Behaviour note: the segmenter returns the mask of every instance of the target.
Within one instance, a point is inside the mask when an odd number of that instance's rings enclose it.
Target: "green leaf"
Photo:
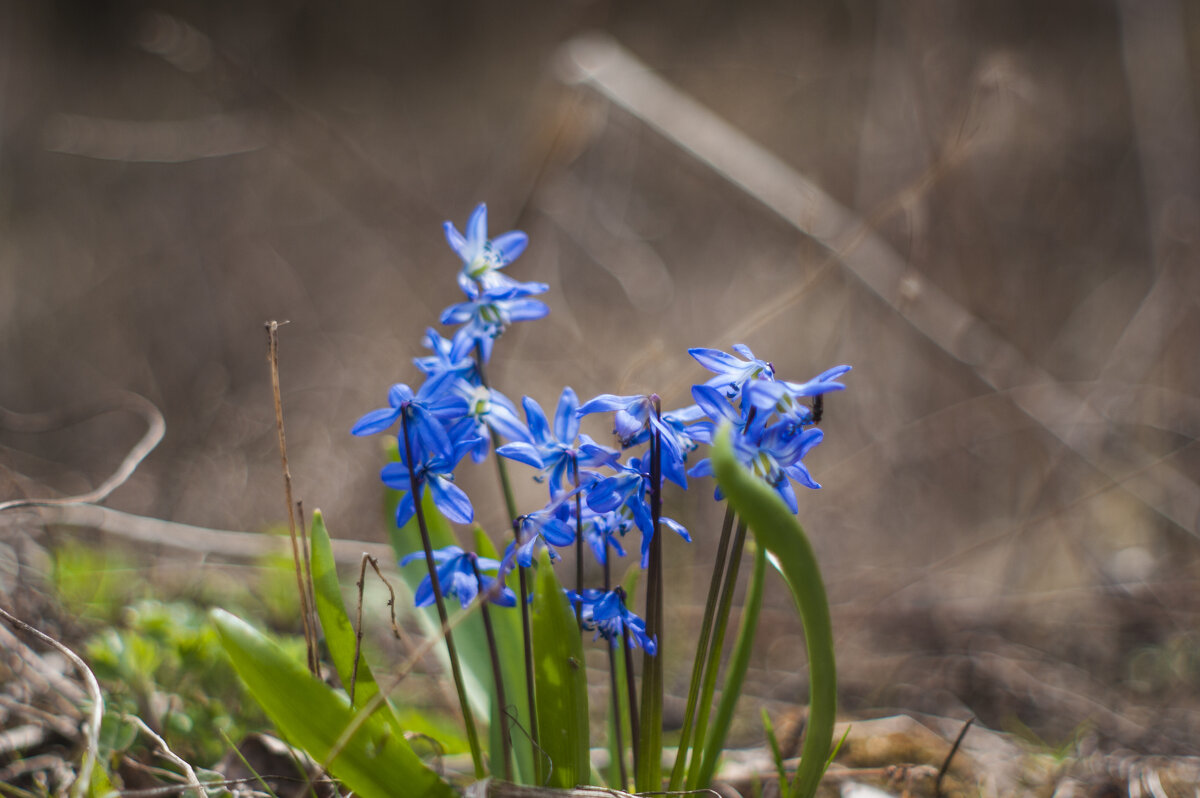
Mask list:
[[[571,788],[591,781],[589,751],[589,719],[586,672],[579,628],[574,612],[557,579],[547,550],[542,550],[538,563],[532,611],[532,629],[534,646],[536,698],[540,744],[554,767],[549,775],[549,787]]]
[[[486,634],[480,614],[475,613],[457,626],[453,632],[470,705],[477,718],[490,718],[490,725],[499,729],[494,704],[493,676]],[[491,613],[504,680],[508,711],[515,716],[515,725],[528,729],[528,700],[524,677],[522,632],[518,608],[495,607]],[[420,533],[415,518],[401,529],[395,528],[394,509],[401,493],[389,490],[386,505],[389,509],[388,523],[392,545],[399,558],[422,548]],[[432,548],[437,549],[459,544],[452,528],[427,493],[423,498],[423,507]],[[527,736],[517,731],[512,735],[518,782],[531,783],[533,757],[532,746]],[[419,559],[400,570],[402,579],[412,595],[429,571]],[[427,636],[440,636],[440,624],[435,606],[413,610]],[[476,551],[482,556],[496,558],[496,551],[489,539],[485,547],[479,543],[487,537],[480,529]],[[489,755],[495,763],[500,761],[499,734],[489,732]],[[444,646],[438,646],[436,652],[448,673],[449,667]]]
[[[737,461],[731,442],[729,426],[725,424],[718,433],[712,448],[712,462],[719,487],[739,516],[746,522],[758,541],[772,556],[772,564],[780,571],[789,587],[802,619],[809,661],[810,685],[810,712],[800,763],[789,794],[795,798],[808,798],[815,794],[831,745],[836,712],[836,673],[831,622],[827,598],[814,552],[800,524],[775,491],[753,475]]]
[[[238,675],[284,737],[327,766],[330,772],[352,790],[365,798],[390,798],[395,795],[398,785],[403,785],[405,794],[425,798],[452,798],[455,794],[451,787],[417,757],[385,709],[370,716],[352,736],[335,758],[329,759],[334,746],[356,717],[344,695],[312,677],[301,664],[285,655],[278,646],[236,616],[218,609],[211,612],[211,618]]]
[[[316,607],[330,655],[343,685],[349,694],[354,681],[354,706],[361,707],[378,692],[378,686],[366,662],[360,656],[356,676],[354,663],[357,635],[346,609],[342,595],[330,538],[320,509],[313,512],[310,531],[311,543],[311,565]]]

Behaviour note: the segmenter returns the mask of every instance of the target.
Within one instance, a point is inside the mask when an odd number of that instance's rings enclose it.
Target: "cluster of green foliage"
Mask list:
[[[196,584],[170,588],[146,578],[144,570],[118,551],[71,543],[55,550],[52,584],[62,605],[79,623],[94,630],[85,641],[82,652],[103,688],[106,711],[100,739],[103,759],[114,764],[124,755],[145,761],[152,746],[124,716],[135,715],[162,736],[178,755],[197,766],[212,766],[228,751],[227,739],[236,741],[248,732],[268,727],[267,717],[257,705],[243,700],[241,687],[207,615],[206,608],[214,603],[240,607],[241,611],[294,625],[296,598],[288,559],[272,558],[256,570],[263,576],[252,585],[209,576]],[[275,639],[292,656],[303,656],[303,640],[286,632]]]

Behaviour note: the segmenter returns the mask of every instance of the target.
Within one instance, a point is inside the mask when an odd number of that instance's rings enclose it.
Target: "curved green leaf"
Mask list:
[[[590,782],[589,721],[586,673],[580,633],[576,617],[557,579],[547,550],[542,550],[538,563],[532,610],[532,626],[538,726],[541,746],[553,765],[548,786],[567,788]]]
[[[210,616],[239,676],[284,737],[304,750],[317,761],[325,761],[344,730],[348,728],[355,716],[344,695],[312,677],[302,665],[287,656],[278,646],[236,616],[217,609]],[[456,795],[451,786],[420,761],[396,726],[377,712],[361,726],[335,758],[326,764],[331,773],[357,794],[369,798],[392,798],[400,784],[405,794],[423,798],[452,798]]]
[[[354,658],[357,640],[357,634],[348,615],[342,595],[330,538],[320,509],[313,512],[310,531],[311,545],[311,563],[316,607],[328,649],[343,686],[349,693],[352,680],[355,684],[355,706],[361,707],[378,692],[378,686],[367,664],[361,657],[355,674]]]
[[[831,620],[825,591],[813,550],[801,526],[774,490],[755,477],[736,460],[727,423],[718,433],[712,449],[712,462],[719,486],[731,505],[753,532],[757,541],[772,554],[772,563],[781,572],[791,591],[802,618],[810,667],[810,712],[799,766],[790,793],[793,798],[808,798],[814,794],[823,772],[831,745],[836,711],[836,674]]]

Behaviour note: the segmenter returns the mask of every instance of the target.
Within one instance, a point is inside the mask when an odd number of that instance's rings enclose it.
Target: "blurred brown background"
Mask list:
[[[295,491],[343,537],[380,540],[378,446],[347,431],[397,381],[415,383],[419,335],[459,294],[440,222],[463,224],[477,201],[489,203],[492,234],[518,226],[532,241],[510,274],[551,283],[549,319],[516,327],[497,346],[491,381],[515,399],[527,392],[549,409],[565,383],[582,395],[658,390],[671,405],[687,402],[687,385],[707,378],[685,349],[745,342],[792,380],[849,362],[848,390],[827,401],[826,442],[807,459],[823,490],[801,496],[801,519],[816,540],[836,609],[846,711],[915,710],[1034,727],[1049,740],[1065,739],[1089,721],[1103,739],[1161,752],[1193,750],[1200,737],[1200,645],[1196,573],[1200,480],[1200,278],[1196,266],[1200,150],[1195,110],[1200,20],[1195,4],[1168,2],[537,2],[54,2],[0,4],[0,405],[31,413],[134,390],[163,409],[167,438],[107,505],[130,512],[217,529],[261,530],[284,519],[263,322],[280,319],[283,397]],[[570,83],[574,36],[604,30],[630,57],[745,135],[720,152],[767,151],[783,163],[769,172],[796,191],[801,174],[847,210],[832,234],[816,220],[779,214],[589,82]],[[45,436],[1,432],[4,498],[78,493],[106,478],[141,432],[141,422],[115,413]],[[750,692],[784,704],[804,691],[799,630],[787,597],[773,592]],[[672,558],[696,585],[671,601],[683,622],[697,612],[716,513],[702,483],[669,509],[697,535],[693,548],[671,541]],[[465,468],[462,478],[488,528],[505,528],[490,470]]]

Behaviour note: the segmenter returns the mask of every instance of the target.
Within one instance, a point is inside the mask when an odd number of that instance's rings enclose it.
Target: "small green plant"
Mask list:
[[[610,669],[609,787],[647,792],[697,790],[712,781],[753,644],[767,559],[782,573],[802,616],[810,661],[810,711],[800,764],[787,789],[793,798],[813,796],[832,747],[836,686],[829,610],[814,553],[795,515],[799,508],[792,482],[819,489],[802,460],[822,439],[823,396],[844,387],[838,380],[850,367],[835,367],[802,384],[776,379],[774,367],[739,344],[735,355],[713,349],[691,349],[688,354],[715,375],[692,388],[693,405],[664,412],[658,395],[600,395],[582,404],[569,386],[563,390],[551,420],[532,397],[523,398],[524,421],[513,402],[490,385],[485,375],[496,339],[513,323],[545,317],[545,283],[520,283],[500,271],[527,247],[526,235],[516,230],[488,239],[486,208],[480,205],[462,234],[447,221],[446,238],[463,263],[457,279],[467,299],[444,310],[441,323],[462,325],[449,340],[431,328],[423,341],[433,354],[414,360],[426,379],[416,391],[399,382],[388,391],[387,406],[365,414],[351,431],[360,436],[399,430],[381,481],[392,491],[393,539],[409,586],[453,679],[475,778],[494,776],[536,786],[569,787],[597,781],[589,762],[588,694],[583,659],[584,632],[604,641]],[[234,616],[216,611],[215,624],[239,674],[279,729],[359,795],[420,795],[450,795],[451,786],[418,758],[406,741],[401,713],[388,699],[415,659],[381,682],[361,660],[356,631],[340,597],[323,517],[314,515],[311,558],[316,608],[343,691],[328,687]],[[712,475],[727,506],[696,651],[675,764],[669,775],[662,769],[665,609],[663,530],[691,540],[690,531],[663,513],[664,487]],[[502,557],[490,537],[476,527],[474,551],[462,548],[450,524],[472,524],[475,513],[470,498],[455,482],[455,471],[468,455],[477,463],[494,460],[512,525]],[[740,564],[751,535],[757,543],[753,580],[715,718],[710,717]],[[625,556],[624,538],[639,534],[645,612],[635,614],[632,594],[612,583],[612,558]],[[507,460],[530,466],[551,491],[546,506],[520,513],[513,498]],[[610,412],[619,450],[600,445],[579,430],[581,417]],[[553,564],[565,547],[574,548],[577,567],[566,591]],[[583,562],[590,551],[604,573],[599,585],[585,585]],[[711,446],[708,458],[691,457],[701,444]]]

